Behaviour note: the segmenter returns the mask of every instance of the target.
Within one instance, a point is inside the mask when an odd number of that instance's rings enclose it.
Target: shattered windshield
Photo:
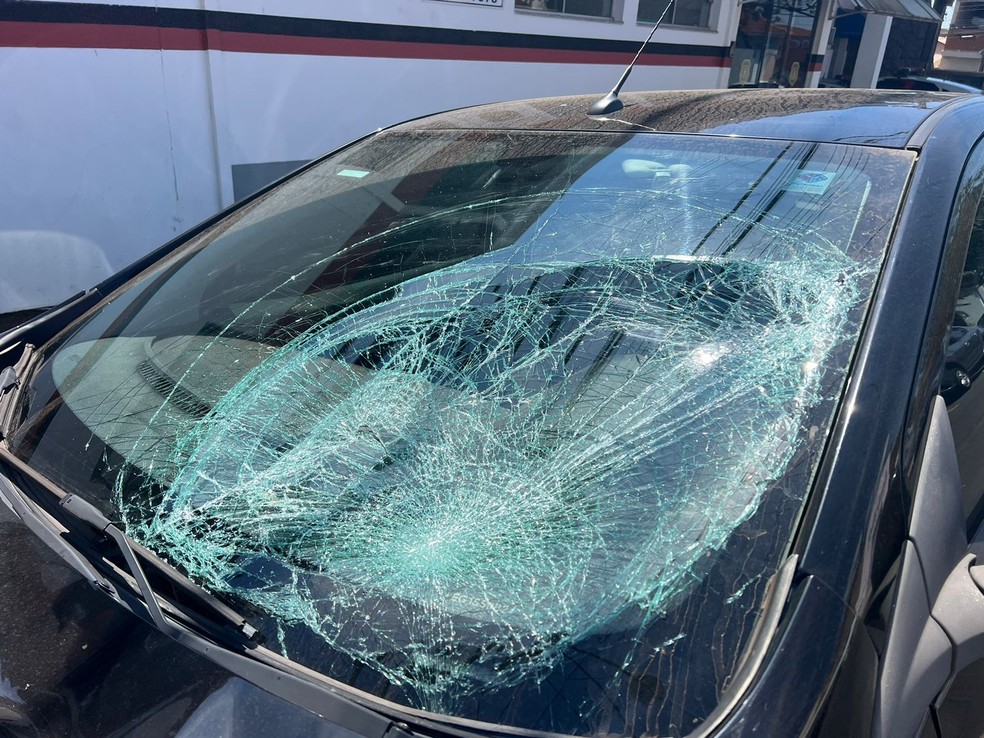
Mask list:
[[[249,614],[273,650],[365,693],[433,713],[565,734],[682,735],[699,725],[728,687],[809,490],[881,262],[913,155],[858,147],[701,137],[553,132],[417,132],[399,128],[347,149],[237,211],[113,295],[44,350],[11,449],[40,472],[98,505],[133,536],[197,582]]]

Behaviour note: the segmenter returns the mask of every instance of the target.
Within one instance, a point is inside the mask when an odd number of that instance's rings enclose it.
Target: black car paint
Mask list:
[[[800,90],[797,105],[777,104],[787,91],[709,93],[688,112],[684,93],[666,104],[662,118],[644,110],[656,96],[628,95],[621,119],[591,120],[580,113],[580,98],[534,107],[468,109],[423,122],[430,127],[521,127],[625,129],[626,123],[656,130],[682,130],[784,138],[817,134],[816,120],[805,126],[784,126],[782,112],[811,106],[830,130],[850,140],[900,147],[918,143],[920,154],[848,387],[807,512],[791,551],[799,556],[796,578],[765,665],[719,733],[727,735],[790,734],[852,735],[870,733],[879,719],[878,677],[891,629],[902,552],[906,539],[927,420],[943,369],[942,350],[948,333],[954,286],[964,255],[945,248],[948,224],[941,214],[950,212],[959,194],[966,157],[977,141],[983,100],[956,101],[941,95]],[[0,353],[14,342],[41,343],[148,265],[154,263],[240,205],[236,205],[42,318],[0,337]],[[23,587],[2,597],[4,634],[15,632],[16,616],[45,611],[66,597],[61,589],[36,588],[25,601]],[[142,629],[134,649],[166,648],[173,659],[190,658],[181,647],[120,612],[106,641],[118,643],[126,630]],[[37,556],[48,555],[44,566],[65,568],[29,536],[14,535],[4,544],[2,557],[33,573]],[[200,674],[199,703],[229,675],[196,656],[187,674]],[[100,594],[78,585],[69,598],[85,619],[109,607]],[[144,697],[164,707],[174,690],[169,681],[151,677],[140,687]],[[837,129],[827,110],[831,100],[864,117],[844,118],[849,130]],[[54,717],[55,702],[30,698],[17,710]],[[98,718],[83,718],[70,729],[81,735],[102,732]],[[899,122],[885,111],[902,101],[910,130],[890,130]],[[249,686],[244,702],[273,698]],[[760,116],[736,121],[737,111],[755,108]],[[5,670],[10,644],[1,642],[0,668]],[[942,108],[925,124],[927,102]],[[129,659],[130,643],[110,658]],[[749,95],[757,95],[757,106],[741,105]],[[19,525],[7,519],[2,522],[8,530]],[[69,699],[61,708],[74,713]]]
[[[667,132],[830,143],[847,143],[905,149],[912,137],[935,109],[958,105],[961,97],[943,93],[873,92],[869,90],[759,89],[749,95],[750,90],[669,91],[654,93],[624,93],[621,97],[626,107],[610,116],[590,117],[584,114],[596,97],[582,96],[502,103],[459,110],[413,121],[407,127],[412,129],[561,130],[624,132]]]

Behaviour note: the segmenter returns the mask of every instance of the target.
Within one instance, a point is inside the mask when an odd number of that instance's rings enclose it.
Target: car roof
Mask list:
[[[967,95],[936,92],[856,89],[733,89],[725,90],[672,91],[623,93],[624,109],[605,117],[588,117],[587,110],[599,95],[570,96],[509,102],[460,109],[417,120],[396,128],[431,129],[557,130],[665,132],[739,136],[788,140],[862,144],[893,148],[906,148],[918,128],[940,108],[959,105]]]

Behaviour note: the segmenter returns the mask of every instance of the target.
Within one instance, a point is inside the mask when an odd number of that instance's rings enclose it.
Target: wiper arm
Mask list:
[[[0,441],[4,440],[12,429],[11,427],[20,396],[24,389],[26,379],[32,371],[38,357],[38,353],[32,344],[25,344],[20,359],[12,366],[8,366],[0,372]]]
[[[140,560],[139,547],[96,508],[82,498],[61,492],[50,483],[46,483],[0,446],[0,461],[40,484],[58,498],[62,510],[113,539],[123,555],[152,621],[163,633],[227,670],[269,692],[302,708],[326,717],[329,721],[365,738],[411,738],[412,734],[400,715],[393,715],[381,706],[368,707],[331,684],[319,683],[304,675],[305,670],[281,663],[259,652],[265,649],[234,649],[221,644],[215,648],[215,640],[183,625],[180,621],[170,622],[158,602]],[[114,587],[90,562],[87,557],[58,530],[66,528],[0,472],[0,497],[28,527],[78,571],[133,613],[135,596]],[[251,631],[241,628],[243,636]],[[450,735],[463,735],[453,730]]]
[[[75,517],[87,523],[113,540],[119,549],[147,607],[148,612],[158,629],[174,637],[181,631],[166,619],[153,588],[147,578],[129,537],[92,504],[75,494],[69,494],[59,501],[60,506]],[[227,616],[223,619],[231,620],[230,625],[247,640],[251,641],[259,635],[258,630],[242,618],[231,617]]]
[[[142,568],[123,532],[109,521],[101,512],[90,503],[73,494],[69,494],[58,503],[71,514],[112,538],[119,548],[147,606],[149,613],[155,624],[160,630],[173,635],[175,628],[166,620],[151,586],[147,580]]]

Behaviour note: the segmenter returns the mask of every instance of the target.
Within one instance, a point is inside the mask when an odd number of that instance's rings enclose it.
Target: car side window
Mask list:
[[[980,199],[968,237],[965,228],[959,239],[968,239],[966,260],[960,274],[952,320],[945,350],[945,359],[941,385],[941,394],[946,402],[954,436],[963,489],[964,511],[970,533],[976,530],[984,520],[984,376],[984,261],[984,199]],[[950,247],[959,248],[961,243],[953,243]]]

